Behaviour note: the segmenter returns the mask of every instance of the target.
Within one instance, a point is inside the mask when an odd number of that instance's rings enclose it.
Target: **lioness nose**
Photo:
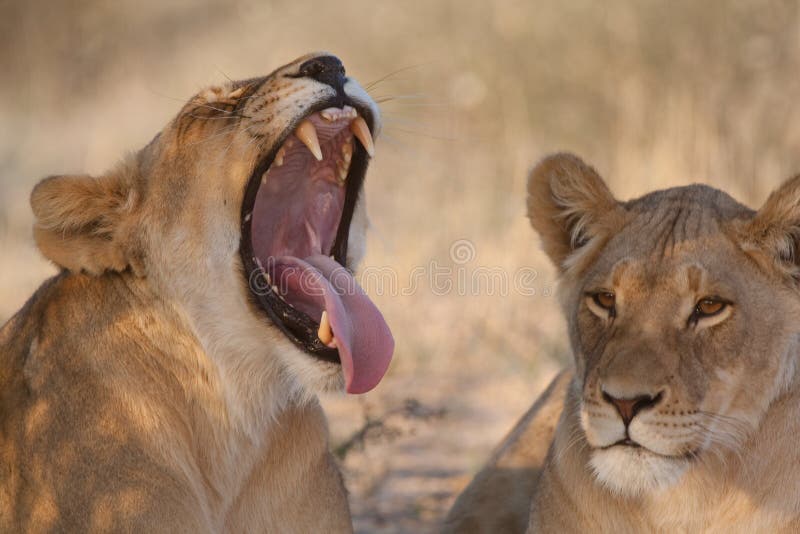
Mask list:
[[[299,76],[311,78],[335,88],[338,94],[342,94],[345,81],[345,69],[341,61],[336,56],[322,56],[313,58],[303,63],[299,69]]]
[[[653,407],[661,401],[663,395],[661,392],[654,396],[646,395],[642,395],[631,398],[616,398],[603,391],[602,395],[605,400],[614,406],[620,415],[626,427],[629,425],[632,420],[641,410]]]

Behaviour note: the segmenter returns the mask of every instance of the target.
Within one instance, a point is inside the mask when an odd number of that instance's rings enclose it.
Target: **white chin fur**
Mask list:
[[[309,400],[317,393],[324,392],[338,392],[344,390],[345,383],[341,365],[317,359],[295,346],[292,345],[280,353],[282,363],[294,385],[293,392],[296,398]]]
[[[641,448],[633,448],[616,446],[608,449],[593,451],[589,464],[598,482],[614,493],[631,497],[635,497],[647,493],[662,490],[676,484],[689,467],[689,461],[684,459],[666,458],[653,453]]]

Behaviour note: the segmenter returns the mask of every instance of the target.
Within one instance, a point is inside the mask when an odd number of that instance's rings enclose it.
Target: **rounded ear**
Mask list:
[[[36,220],[34,226],[34,237],[38,247],[46,257],[60,266],[74,272],[82,271],[95,275],[108,271],[123,271],[130,267],[139,277],[144,275],[143,251],[137,234],[139,198],[133,174],[123,167],[116,172],[96,178],[86,175],[74,175],[52,176],[41,181],[34,189],[31,196],[31,204]]]
[[[609,235],[619,225],[623,208],[614,198],[607,186],[598,173],[579,158],[571,154],[562,153],[549,156],[536,165],[529,175],[527,200],[528,216],[533,227],[541,237],[543,249],[560,271],[566,270],[568,258],[580,249],[584,249],[595,238]]]
[[[742,248],[757,260],[762,266],[776,268],[781,274],[790,277],[795,283],[800,283],[800,175],[788,180],[772,193],[752,219],[743,223],[739,229],[739,236]]]

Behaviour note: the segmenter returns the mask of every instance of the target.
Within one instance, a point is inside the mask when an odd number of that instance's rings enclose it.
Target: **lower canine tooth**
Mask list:
[[[329,345],[334,338],[334,336],[327,316],[327,312],[323,311],[321,316],[319,329],[318,332],[318,336],[320,340],[324,345]]]
[[[307,119],[302,121],[295,131],[296,136],[311,152],[318,161],[323,160],[321,149],[315,128],[312,122]]]
[[[352,132],[366,150],[370,157],[374,157],[374,145],[372,137],[368,127],[365,121],[362,117],[356,117],[350,124],[350,128]]]
[[[347,163],[351,162],[353,146],[352,143],[352,138],[349,138],[348,142],[344,143],[342,146],[341,151],[344,161]]]
[[[274,164],[278,167],[279,167],[283,164],[285,155],[285,148],[281,147],[277,153],[274,160]]]

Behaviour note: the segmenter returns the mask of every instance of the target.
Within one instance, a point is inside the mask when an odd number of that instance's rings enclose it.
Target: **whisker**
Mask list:
[[[230,82],[234,82],[222,69],[216,66],[215,65],[216,70],[224,77]]]
[[[411,121],[424,122],[433,122],[435,121],[427,116],[416,114],[411,115],[409,114],[400,114],[394,113],[388,112],[390,113],[382,113],[382,119],[386,122],[390,121],[393,122],[407,122]]]
[[[203,107],[222,113],[231,114],[235,114],[235,110],[228,110],[219,108],[206,103],[195,102],[194,105],[198,107]],[[167,95],[150,89],[150,92],[155,95],[163,98],[186,104],[191,102],[184,98],[178,98]]]
[[[419,100],[423,99],[428,98],[427,95],[421,94],[411,94],[407,95],[385,95],[379,96],[377,95],[373,96],[373,99],[376,103],[381,104],[387,102],[398,101],[415,100]]]
[[[417,68],[433,63],[432,61],[427,63],[421,63],[400,68],[381,77],[371,82],[367,83],[364,87],[365,90],[368,91],[380,83],[385,81],[393,77],[402,72]]]
[[[236,112],[233,110],[228,110],[216,107],[206,103],[197,103],[196,105],[203,107],[233,116]]]
[[[569,436],[567,445],[560,451],[558,453],[556,461],[559,462],[561,461],[563,456],[574,446],[581,441],[583,436],[580,427],[575,426]]]
[[[699,413],[709,421],[710,425],[703,421],[696,421],[697,426],[705,432],[710,444],[717,447],[711,447],[711,449],[722,463],[724,467],[727,467],[727,461],[720,449],[726,450],[734,455],[740,464],[743,460],[741,446],[747,439],[751,431],[750,425],[738,418],[710,412],[701,411]]]
[[[453,108],[453,104],[447,101],[437,102],[433,101],[423,102],[411,102],[398,100],[393,97],[387,101],[394,107],[399,107],[399,109],[419,108],[420,109],[445,109],[445,110]],[[383,115],[384,108],[382,108],[381,110]]]
[[[233,131],[234,131],[235,127],[228,127],[212,135],[190,142],[184,144],[187,146],[193,146],[201,144],[223,136],[228,134]]]
[[[443,136],[416,131],[406,129],[391,125],[387,125],[387,129],[395,130],[406,134],[419,136],[442,141],[458,141],[459,137]]]
[[[200,120],[229,120],[238,118],[239,119],[250,119],[251,117],[245,115],[235,114],[231,114],[223,116],[203,116],[197,115],[193,113],[189,113],[186,115]]]
[[[228,134],[236,130],[241,124],[236,124],[224,128],[220,131],[212,135],[191,143],[187,143],[186,146],[193,146],[201,144],[214,139]]]

